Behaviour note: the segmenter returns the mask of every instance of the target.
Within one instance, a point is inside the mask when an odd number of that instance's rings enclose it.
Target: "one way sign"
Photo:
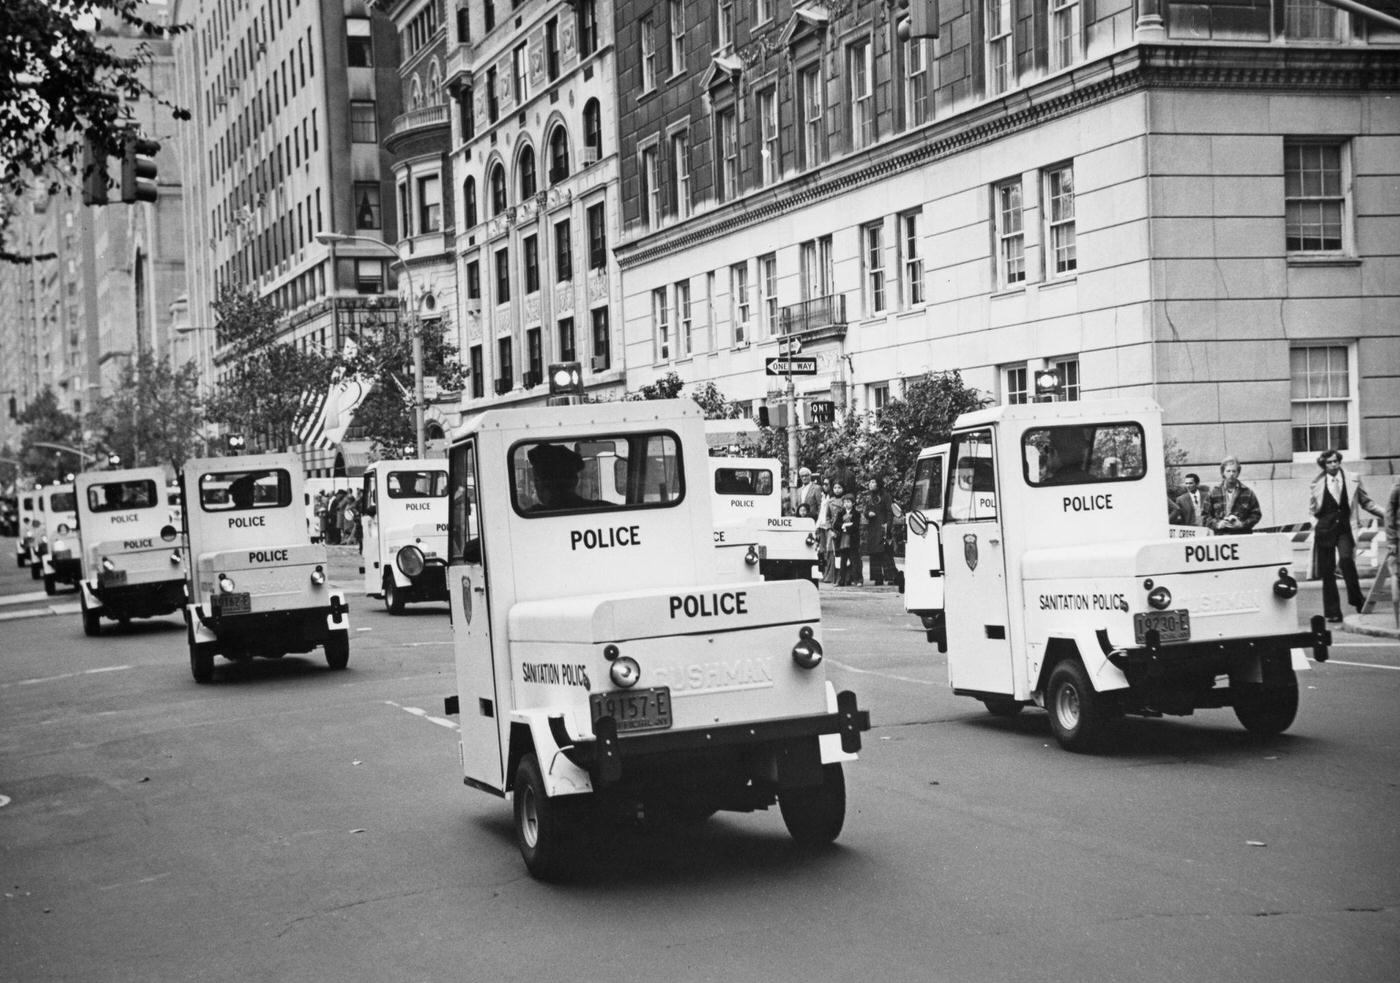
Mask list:
[[[813,357],[767,357],[765,361],[765,370],[767,375],[815,375],[817,371],[817,359]]]

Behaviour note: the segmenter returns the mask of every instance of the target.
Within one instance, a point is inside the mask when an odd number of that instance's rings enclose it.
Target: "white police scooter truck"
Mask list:
[[[383,460],[370,465],[362,477],[363,513],[361,517],[364,588],[366,594],[381,597],[389,614],[401,614],[407,602],[447,601],[446,570],[448,532],[447,461],[439,460]]]
[[[55,595],[60,584],[77,588],[82,578],[82,544],[77,515],[74,485],[70,483],[49,486],[39,491],[42,513],[42,532],[38,547],[40,575],[46,595]]]
[[[710,457],[712,507],[714,511],[715,543],[720,548],[738,543],[755,544],[761,576],[767,580],[809,579],[815,582],[820,579],[816,549],[816,521],[814,517],[785,516],[781,514],[782,499],[778,484],[781,466],[775,458]]]
[[[342,592],[327,583],[327,554],[324,545],[311,543],[305,520],[301,463],[295,454],[264,454],[190,460],[181,473],[188,577],[185,615],[192,676],[200,684],[212,682],[215,655],[236,661],[306,652],[321,645],[331,669],[345,669],[349,658],[348,605]]]
[[[1297,671],[1309,668],[1302,648],[1324,661],[1331,638],[1319,616],[1306,633],[1297,631],[1296,582],[1290,574],[1291,548],[1287,535],[1174,538],[1168,524],[1160,408],[1148,399],[1115,399],[997,406],[959,416],[950,443],[921,454],[908,521],[905,608],[924,618],[930,641],[946,652],[953,693],[979,698],[994,715],[1013,715],[1030,703],[1047,709],[1055,738],[1067,749],[1086,752],[1102,746],[1114,721],[1122,715],[1188,715],[1201,708],[1230,707],[1248,731],[1277,734],[1291,726],[1298,707]]]
[[[19,491],[16,496],[17,504],[17,522],[18,526],[16,547],[17,565],[20,568],[30,567],[32,579],[39,579],[41,572],[38,558],[37,545],[42,535],[42,499],[38,489]]]
[[[163,469],[155,467],[79,473],[75,480],[78,517],[84,544],[83,567],[85,574],[79,587],[84,634],[98,637],[103,617],[126,625],[132,617],[147,618],[181,611],[185,604],[185,571],[177,526],[170,522]]]
[[[870,721],[851,692],[836,693],[825,677],[818,592],[808,581],[716,582],[706,442],[700,410],[689,399],[489,410],[465,421],[450,452],[451,534],[449,578],[459,693],[446,701],[447,713],[460,713],[460,750],[465,784],[512,799],[518,845],[530,874],[547,880],[570,872],[586,853],[590,820],[611,813],[705,817],[717,810],[753,811],[777,803],[791,836],[802,845],[827,844],[840,833],[846,809],[842,763],[853,759]]]

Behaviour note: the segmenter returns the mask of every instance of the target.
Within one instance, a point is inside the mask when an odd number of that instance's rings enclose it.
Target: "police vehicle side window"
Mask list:
[[[57,512],[70,512],[76,510],[76,495],[70,491],[54,493],[51,497],[50,502],[52,511]]]
[[[469,442],[453,448],[450,456],[449,553],[449,564],[481,562],[479,503],[476,476],[475,445]]]
[[[992,452],[992,438],[989,429],[957,436],[953,442],[947,498],[947,522],[978,521],[995,519],[997,514],[996,484]]]
[[[282,469],[215,472],[200,475],[198,494],[200,506],[204,512],[234,511],[288,507],[292,502],[290,474]]]
[[[93,513],[151,507],[158,502],[156,485],[154,481],[148,479],[89,485],[87,491],[87,508]]]
[[[396,471],[389,474],[386,484],[387,496],[392,499],[423,499],[447,496],[448,476],[446,471],[423,471]]]
[[[647,433],[526,441],[515,444],[507,451],[513,508],[522,516],[529,518],[575,513],[672,507],[684,500],[685,484],[679,439],[671,432]]]
[[[1025,480],[1032,486],[1050,486],[1074,484],[1092,484],[1139,480],[1146,475],[1145,435],[1140,424],[1133,422],[1108,423],[1034,428],[1023,434],[1022,464]]]
[[[923,510],[936,510],[941,508],[943,501],[943,490],[942,457],[936,456],[920,460],[916,466],[913,495],[911,504],[912,508]]]
[[[715,493],[725,495],[767,495],[772,493],[773,485],[772,471],[768,469],[738,468],[715,468]]]

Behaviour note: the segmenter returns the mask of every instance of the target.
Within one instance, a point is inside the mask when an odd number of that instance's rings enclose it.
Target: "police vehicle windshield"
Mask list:
[[[291,478],[287,471],[280,469],[268,470],[216,472],[201,475],[199,483],[199,502],[204,512],[288,507],[291,503]]]
[[[532,517],[587,511],[620,510],[674,506],[684,499],[684,480],[679,441],[672,433],[647,433],[518,443],[508,451],[515,510],[523,516]]]
[[[94,513],[152,507],[158,502],[156,485],[154,481],[147,479],[125,481],[90,485],[87,490],[87,508]]]
[[[1033,486],[1048,486],[1113,482],[1138,480],[1146,474],[1145,441],[1142,426],[1132,422],[1044,427],[1027,430],[1023,437],[1023,470],[1027,483]]]

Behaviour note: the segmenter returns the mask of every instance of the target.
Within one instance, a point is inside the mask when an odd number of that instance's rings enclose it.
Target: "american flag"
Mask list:
[[[303,392],[293,423],[293,432],[303,447],[324,450],[334,450],[333,444],[325,437],[325,409],[331,390],[338,384],[340,373],[338,369],[330,381],[330,385],[313,390],[309,389]]]

